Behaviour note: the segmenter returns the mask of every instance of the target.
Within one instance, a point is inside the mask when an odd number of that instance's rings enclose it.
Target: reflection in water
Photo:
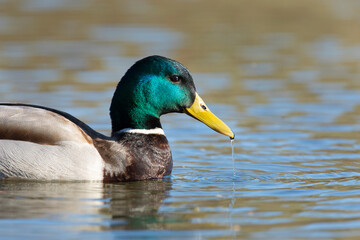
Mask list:
[[[0,189],[2,198],[0,198],[0,205],[1,219],[32,218],[40,218],[52,215],[52,216],[61,215],[68,213],[78,214],[85,213],[90,213],[94,210],[90,209],[102,206],[103,192],[102,183],[63,183],[15,181],[11,182],[4,181],[0,183]],[[88,201],[92,199],[95,201]]]
[[[4,182],[0,183],[0,220],[5,226],[13,221],[10,219],[24,219],[29,218],[38,219],[50,217],[63,219],[65,227],[73,225],[74,228],[81,229],[85,229],[93,231],[103,229],[113,230],[128,229],[148,229],[161,227],[161,222],[164,221],[164,215],[158,210],[168,196],[171,189],[171,181],[167,179],[154,180],[113,184],[109,184],[85,182],[62,183],[60,182],[36,182],[26,181]],[[83,215],[94,220],[98,223],[92,227],[82,225],[88,221],[85,219],[81,220]],[[105,223],[111,219],[111,223],[108,227]],[[2,226],[0,231],[7,227]]]
[[[104,198],[109,199],[109,208],[105,210],[104,214],[110,214],[115,223],[111,225],[111,229],[117,230],[124,229],[161,229],[165,216],[158,210],[169,195],[169,191],[171,190],[172,182],[168,179],[159,180],[142,181],[131,183],[107,184],[104,185],[105,195],[104,193]]]

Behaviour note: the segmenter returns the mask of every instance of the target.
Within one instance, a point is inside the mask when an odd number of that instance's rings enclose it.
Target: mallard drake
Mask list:
[[[86,180],[115,181],[143,180],[154,178],[160,178],[171,174],[173,162],[169,145],[160,122],[160,115],[173,112],[185,113],[204,123],[214,130],[233,139],[234,135],[230,128],[212,113],[197,93],[192,77],[186,67],[174,60],[160,56],[150,56],[136,62],[125,74],[117,86],[110,107],[110,114],[112,125],[112,133],[110,137],[100,134],[81,121],[67,113],[46,107],[33,105],[4,103],[0,105],[0,179],[62,180]]]

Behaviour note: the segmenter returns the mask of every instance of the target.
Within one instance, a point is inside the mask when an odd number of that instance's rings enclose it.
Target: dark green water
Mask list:
[[[192,71],[198,91],[214,113],[224,120],[236,133],[234,161],[229,140],[185,115],[177,114],[162,117],[163,126],[171,145],[174,159],[174,169],[171,177],[161,180],[112,184],[87,183],[15,182],[0,182],[0,239],[357,239],[360,235],[360,35],[358,11],[360,7],[357,1],[192,1],[72,1],[50,0],[6,1],[0,1],[0,101],[40,104],[69,112],[99,131],[109,134],[110,124],[108,109],[115,86],[122,75],[136,60],[148,55],[159,54],[179,60]]]

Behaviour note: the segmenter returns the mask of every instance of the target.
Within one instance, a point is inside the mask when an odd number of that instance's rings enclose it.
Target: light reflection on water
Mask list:
[[[108,109],[114,88],[126,69],[138,59],[151,54],[162,54],[179,60],[192,70],[198,90],[214,113],[221,117],[236,133],[234,161],[229,140],[186,116],[175,114],[162,117],[163,126],[171,145],[175,161],[172,177],[162,180],[112,184],[90,183],[0,182],[0,235],[5,239],[53,239],[76,238],[96,239],[121,238],[130,239],[159,238],[168,239],[201,238],[292,239],[310,238],[329,239],[360,236],[359,180],[360,138],[360,99],[359,36],[352,26],[357,26],[359,5],[355,0],[340,4],[336,1],[305,1],[288,3],[284,8],[283,0],[258,3],[249,1],[225,2],[218,6],[215,1],[206,1],[210,8],[203,14],[203,2],[163,3],[159,5],[145,1],[118,1],[108,6],[96,1],[18,1],[12,5],[7,1],[1,1],[0,6],[7,13],[0,17],[0,101],[33,103],[61,109],[83,120],[99,131],[109,135],[110,123]],[[183,15],[180,21],[168,7],[178,9]]]

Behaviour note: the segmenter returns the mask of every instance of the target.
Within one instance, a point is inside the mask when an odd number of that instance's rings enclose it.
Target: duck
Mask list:
[[[160,122],[160,116],[169,113],[184,113],[202,122],[215,131],[232,139],[236,136],[227,125],[212,113],[197,92],[193,79],[188,69],[177,61],[161,56],[149,56],[137,61],[126,72],[117,85],[110,105],[111,131],[111,136],[104,135],[94,130],[86,124],[68,113],[43,106],[15,103],[0,103],[0,179],[5,180],[19,179],[28,180],[63,181],[92,181],[115,182],[144,180],[165,177],[171,174],[173,166],[173,159],[169,144]]]

